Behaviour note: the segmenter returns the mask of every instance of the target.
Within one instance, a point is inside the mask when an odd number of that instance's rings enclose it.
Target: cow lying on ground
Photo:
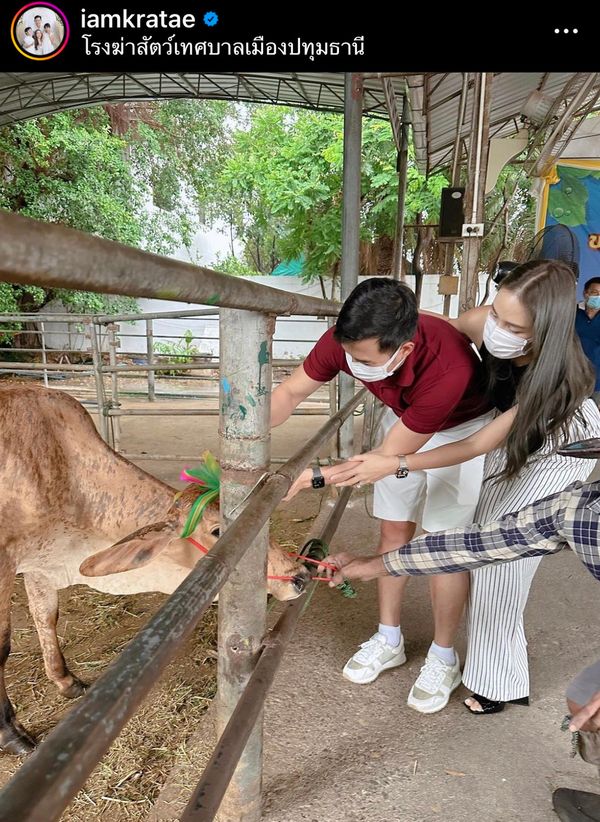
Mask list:
[[[172,593],[203,555],[196,547],[180,535],[199,488],[189,487],[175,500],[176,491],[118,455],[101,440],[90,416],[76,400],[65,394],[35,386],[0,385],[1,488],[0,523],[3,538],[0,547],[0,749],[18,755],[32,751],[35,743],[16,719],[14,709],[7,695],[4,680],[4,667],[10,651],[10,610],[15,574],[23,573],[30,610],[39,636],[47,676],[65,697],[77,697],[85,687],[68,669],[57,639],[58,590],[80,583],[113,595],[152,592]],[[292,561],[285,551],[271,541],[268,574],[293,576],[291,581],[270,581],[269,591],[282,601],[299,596],[310,577],[305,568]],[[207,508],[192,537],[209,550],[219,536],[219,508],[215,503]]]

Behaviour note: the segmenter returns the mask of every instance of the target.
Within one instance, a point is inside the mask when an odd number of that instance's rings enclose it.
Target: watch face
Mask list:
[[[316,489],[325,487],[325,479],[319,467],[313,467],[312,472],[313,472],[312,483],[312,487]]]
[[[409,471],[407,468],[399,468],[396,473],[396,477],[400,479],[408,477]]]

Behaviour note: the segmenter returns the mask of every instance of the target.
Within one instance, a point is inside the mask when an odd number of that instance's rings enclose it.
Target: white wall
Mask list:
[[[328,327],[325,321],[308,317],[292,319],[280,318],[277,322],[273,354],[274,358],[305,358],[314,343]],[[202,317],[178,320],[162,319],[154,320],[154,334],[156,339],[168,339],[168,335],[182,335],[189,328],[195,336],[218,337],[218,323],[216,319]],[[247,279],[253,282],[291,292],[318,297],[322,296],[319,283],[305,284],[297,277],[277,277],[261,276]],[[145,355],[145,324],[140,322],[132,324],[121,323],[121,351]],[[437,276],[426,276],[423,283],[421,308],[441,313],[443,309],[443,297],[437,294]],[[152,312],[186,310],[199,307],[191,304],[167,301],[142,299],[138,301],[142,312]],[[196,346],[202,351],[218,354],[218,340],[195,340]],[[456,316],[458,307],[458,297],[451,297],[451,316]],[[484,293],[486,275],[480,275],[480,294]],[[408,277],[408,285],[414,288],[414,278]],[[125,334],[137,334],[138,338],[125,336]],[[492,289],[492,298],[496,290]]]
[[[310,350],[313,344],[327,328],[326,322],[316,318],[306,317],[290,319],[282,318],[277,321],[273,354],[274,358],[303,358]],[[183,335],[188,328],[196,336],[209,337],[218,337],[218,323],[217,318],[198,317],[178,320],[168,319],[154,320],[153,327],[155,339],[169,340],[168,335]],[[259,276],[246,278],[252,282],[290,292],[318,297],[322,296],[319,284],[303,284],[298,277],[281,277]],[[120,323],[121,352],[145,354],[146,350],[145,337],[145,322]],[[179,310],[185,311],[195,308],[209,308],[188,303],[159,300],[142,299],[138,301],[141,312],[171,312]],[[203,352],[218,354],[218,340],[212,339],[194,340],[195,345]],[[297,342],[288,342],[284,340],[297,340]],[[132,334],[138,337],[125,336]]]

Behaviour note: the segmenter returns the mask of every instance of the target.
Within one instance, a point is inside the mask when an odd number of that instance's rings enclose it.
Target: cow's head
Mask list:
[[[205,554],[188,539],[180,537],[191,508],[202,490],[191,485],[178,496],[162,521],[148,525],[128,535],[110,547],[88,557],[81,565],[79,570],[83,576],[94,577],[104,576],[138,569],[151,563],[156,566],[156,573],[161,574],[161,568],[168,564],[170,572],[169,579],[173,579],[173,590]],[[291,559],[286,551],[271,538],[268,557],[268,576],[292,576],[288,581],[268,579],[268,592],[280,600],[294,599],[302,594],[311,576],[304,566]],[[201,519],[190,537],[208,551],[213,547],[220,535],[220,519],[218,503],[212,503],[205,508]]]

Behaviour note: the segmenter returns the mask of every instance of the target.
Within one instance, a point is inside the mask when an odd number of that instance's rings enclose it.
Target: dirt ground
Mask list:
[[[418,673],[431,638],[431,619],[426,580],[412,580],[403,618],[408,664],[385,674],[372,685],[356,687],[341,678],[341,666],[374,629],[376,597],[375,585],[360,585],[358,598],[349,601],[326,589],[318,590],[289,648],[267,704],[265,719],[265,822],[359,822],[551,822],[556,819],[551,808],[551,790],[560,785],[598,791],[599,784],[593,768],[569,757],[569,737],[559,730],[567,681],[582,667],[600,656],[600,614],[597,584],[569,552],[544,560],[534,583],[526,618],[530,645],[532,704],[529,708],[512,707],[493,717],[471,717],[461,705],[462,687],[444,712],[427,718],[405,708],[406,695]],[[211,608],[188,645],[104,759],[63,818],[69,822],[145,820],[175,764],[187,774],[186,788],[193,785],[205,762],[212,743],[212,726],[206,713],[215,691],[216,608]],[[62,594],[59,630],[66,656],[78,676],[91,683],[163,601],[160,595],[112,597],[79,586]],[[26,727],[41,738],[69,708],[45,679],[37,641],[20,582],[15,597],[13,647],[7,670],[8,690]],[[125,417],[122,426],[122,444],[130,451],[180,452],[192,442],[197,452],[217,446],[217,417]],[[322,496],[305,491],[290,506],[282,506],[273,520],[274,533],[283,541],[303,542],[319,509]],[[362,553],[377,542],[377,524],[367,516],[364,498],[358,498],[344,516],[332,547]],[[324,420],[320,417],[296,417],[273,432],[273,454],[290,455]],[[144,461],[142,467],[175,484],[181,465]],[[17,759],[0,757],[0,780],[5,781],[18,766]],[[150,818],[173,821],[178,816],[170,811]],[[457,645],[462,658],[464,639]]]
[[[185,740],[192,734],[215,693],[217,606],[213,606],[203,619],[190,642],[116,742],[62,818],[68,822],[144,820],[173,765],[186,760]],[[60,593],[60,618],[58,631],[66,659],[74,673],[86,683],[92,683],[166,599],[158,594],[117,597],[99,593],[83,586],[76,586]],[[19,576],[14,597],[12,650],[6,670],[7,688],[22,723],[37,739],[42,739],[74,703],[60,697],[45,677],[38,640],[26,603],[25,589]],[[122,445],[130,452],[190,453],[191,446],[198,456],[206,449],[218,452],[217,417],[133,417],[122,418]],[[318,509],[315,498],[310,505],[290,505],[275,514],[272,529],[280,541],[301,544]],[[321,422],[321,417],[295,418],[273,435],[273,453],[289,456]],[[179,463],[143,460],[138,463],[147,471],[181,488],[178,477],[182,467]],[[81,399],[92,394],[89,380],[51,381],[50,388],[68,389]],[[4,784],[20,765],[17,758],[0,755],[0,784]],[[182,380],[172,385],[174,391],[198,391],[198,384]],[[154,404],[164,407],[183,407],[183,400],[163,399]],[[146,402],[124,399],[124,407],[147,407]],[[199,401],[207,407],[215,401]]]

